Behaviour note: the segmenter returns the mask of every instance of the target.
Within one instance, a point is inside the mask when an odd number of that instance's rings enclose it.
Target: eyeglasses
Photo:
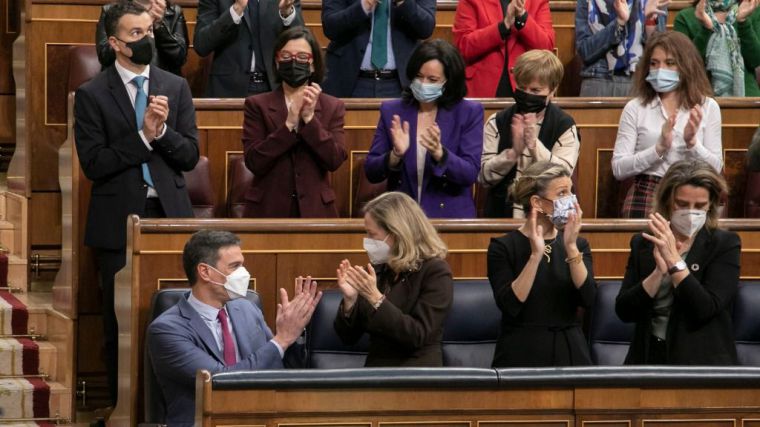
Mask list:
[[[301,63],[307,63],[312,60],[313,56],[311,53],[303,52],[292,53],[287,51],[282,50],[277,53],[277,60],[281,62],[294,61]]]

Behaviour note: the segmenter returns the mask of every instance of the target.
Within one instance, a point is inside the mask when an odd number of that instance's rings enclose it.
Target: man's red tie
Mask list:
[[[229,329],[227,312],[223,309],[220,309],[218,315],[218,320],[220,321],[222,329],[223,347],[223,352],[225,365],[230,366],[235,364],[237,359],[236,356],[236,351],[234,341]]]

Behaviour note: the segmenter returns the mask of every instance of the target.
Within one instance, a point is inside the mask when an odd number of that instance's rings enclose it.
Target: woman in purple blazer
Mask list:
[[[459,52],[448,42],[437,39],[421,43],[412,54],[405,72],[412,84],[403,91],[402,99],[383,102],[380,111],[381,115],[365,166],[365,170],[368,180],[373,183],[388,180],[388,190],[404,192],[416,200],[429,218],[474,218],[476,212],[471,190],[478,177],[483,137],[483,109],[481,104],[463,99],[466,94],[464,62]]]

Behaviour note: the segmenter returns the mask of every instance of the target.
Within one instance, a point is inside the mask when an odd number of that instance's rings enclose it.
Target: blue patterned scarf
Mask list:
[[[642,39],[644,28],[645,16],[644,11],[648,0],[628,0],[628,6],[630,10],[630,17],[625,27],[624,36],[620,44],[609,51],[606,56],[609,70],[613,72],[624,72],[629,75],[633,73],[640,58],[643,53],[643,46]],[[588,0],[588,23],[593,34],[603,30],[608,24],[617,18],[612,1],[606,0]]]

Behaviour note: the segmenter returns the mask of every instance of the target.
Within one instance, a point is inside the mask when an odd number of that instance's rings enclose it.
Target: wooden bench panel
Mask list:
[[[260,293],[267,323],[273,326],[277,299],[277,289],[285,288],[291,291],[296,275],[310,274],[318,280],[321,288],[334,287],[335,269],[340,259],[347,258],[354,263],[367,263],[367,257],[361,245],[364,230],[361,220],[143,220],[133,217],[129,228],[128,241],[127,267],[117,275],[116,291],[117,311],[121,336],[126,340],[120,352],[120,375],[127,380],[120,384],[119,396],[128,396],[119,401],[118,413],[137,419],[140,391],[143,382],[140,377],[144,336],[152,293],[158,288],[183,286],[185,279],[181,266],[181,250],[193,232],[203,228],[229,230],[236,233],[241,239],[246,268],[251,272],[254,281],[251,285]],[[522,223],[512,220],[435,220],[435,224],[449,248],[448,260],[456,279],[486,278],[486,253],[490,239],[517,227]],[[584,224],[583,235],[589,240],[594,258],[595,275],[599,279],[622,279],[629,251],[629,241],[632,234],[645,228],[645,220],[599,220],[589,219]],[[742,239],[742,279],[760,279],[760,220],[723,220],[722,226],[738,231]]]

